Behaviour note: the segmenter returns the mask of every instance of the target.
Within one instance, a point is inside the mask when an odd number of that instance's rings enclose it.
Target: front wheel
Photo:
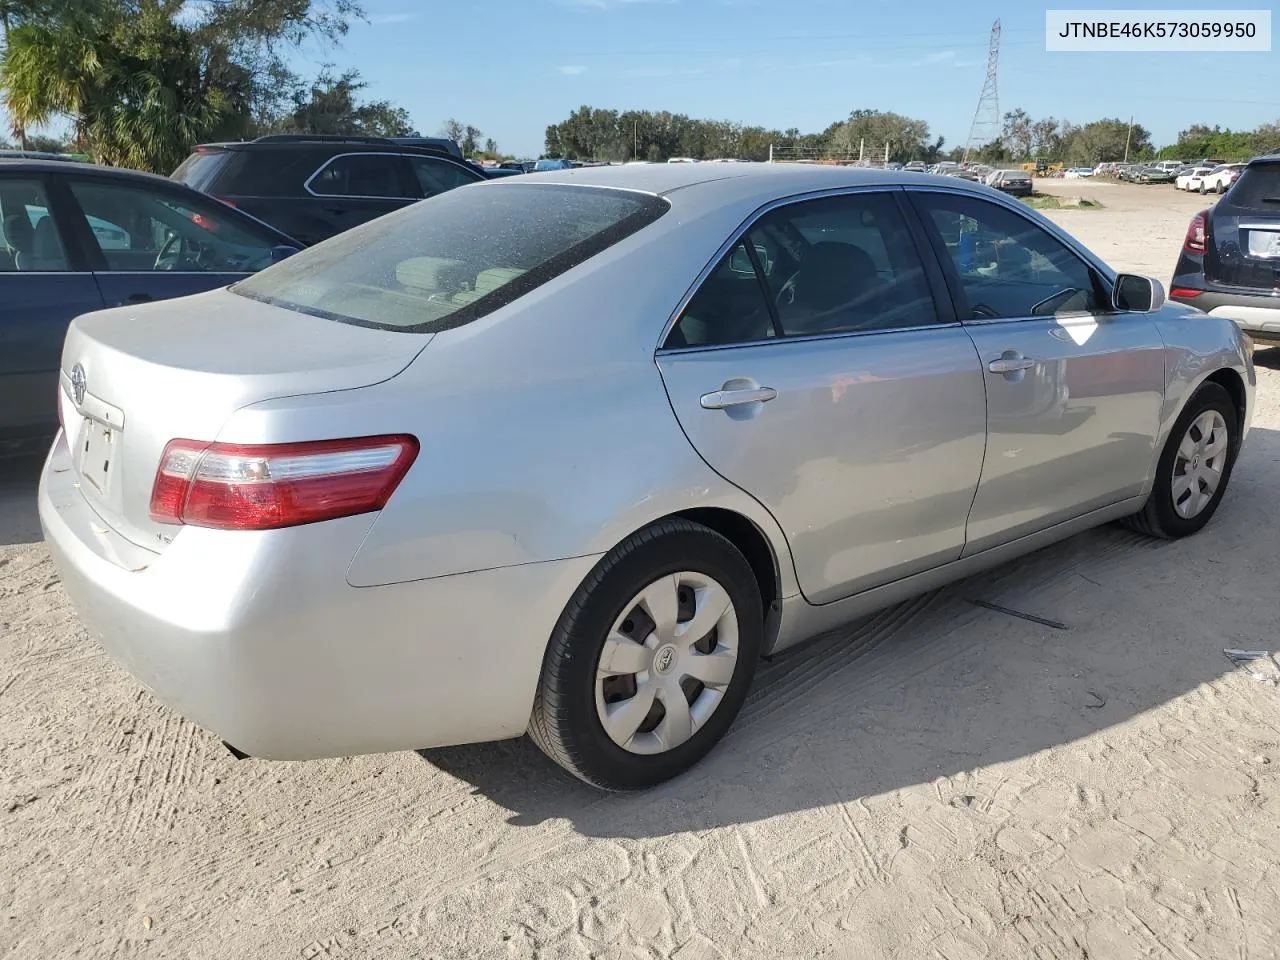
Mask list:
[[[1201,182],[1199,186],[1199,193],[1204,196],[1207,192],[1205,183]]]
[[[606,790],[640,790],[680,774],[705,756],[728,729],[744,701],[753,676],[763,637],[762,599],[751,567],[730,541],[706,527],[679,519],[658,522],[630,536],[600,561],[566,607],[548,645],[529,728],[531,739],[552,759],[585,782]]]
[[[1176,539],[1196,533],[1206,525],[1216,510],[1226,490],[1235,459],[1238,434],[1238,416],[1234,403],[1225,389],[1216,383],[1208,383],[1201,387],[1188,402],[1170,434],[1158,463],[1152,491],[1142,511],[1128,518],[1129,525],[1140,532],[1165,539]]]

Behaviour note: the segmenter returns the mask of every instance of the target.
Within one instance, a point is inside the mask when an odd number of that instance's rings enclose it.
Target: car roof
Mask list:
[[[151,183],[162,183],[171,186],[183,187],[166,177],[125,168],[111,167],[95,164],[64,160],[0,157],[0,172],[65,173],[73,172],[81,175],[111,179],[120,179]]]
[[[701,163],[657,164],[586,167],[534,173],[505,182],[512,183],[555,183],[634,190],[664,196],[680,191],[694,191],[715,183],[717,195],[727,200],[748,199],[761,194],[775,193],[780,196],[858,186],[938,185],[937,176],[900,170],[816,164],[752,162],[732,165]],[[966,182],[958,179],[953,187]]]
[[[205,153],[221,151],[253,152],[283,150],[307,150],[337,154],[367,152],[390,152],[447,158],[457,163],[466,162],[440,145],[400,143],[388,138],[345,139],[340,137],[311,139],[300,136],[294,139],[285,138],[277,139],[273,138],[241,141],[226,141],[202,143],[192,148],[192,153]]]

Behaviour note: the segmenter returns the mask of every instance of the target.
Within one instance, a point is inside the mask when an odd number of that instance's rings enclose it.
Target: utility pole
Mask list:
[[[885,144],[884,159],[884,164],[887,168],[889,162],[890,150],[890,142],[886,140]]]
[[[1128,164],[1129,157],[1133,119],[1132,115],[1131,115],[1126,136],[1126,143],[1124,157],[1124,162]]]
[[[865,138],[860,138],[859,153],[859,164],[863,163],[864,156]]]
[[[634,125],[633,132],[634,137],[633,158],[638,160],[638,119],[633,121]]]

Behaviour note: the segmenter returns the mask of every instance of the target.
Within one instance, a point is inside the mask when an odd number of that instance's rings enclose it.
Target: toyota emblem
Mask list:
[[[87,380],[84,368],[80,363],[76,363],[71,370],[70,379],[74,399],[77,406],[81,406],[85,399],[87,384]]]

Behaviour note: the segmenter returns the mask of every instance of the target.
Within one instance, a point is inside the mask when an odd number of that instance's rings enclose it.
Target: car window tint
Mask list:
[[[254,272],[270,264],[275,237],[265,231],[257,232],[214,203],[207,203],[162,191],[104,181],[72,180],[69,185],[87,220],[91,232],[110,271]]]
[[[476,182],[477,178],[455,165],[447,162],[428,158],[410,156],[408,161],[421,188],[423,197],[430,197],[454,188]]]
[[[0,250],[0,272],[58,272],[70,270],[63,242],[53,218],[48,211],[45,189],[41,181],[32,179],[0,179],[0,224],[3,228],[3,246]]]
[[[939,236],[955,269],[966,303],[967,319],[989,319],[1040,316],[1101,310],[1107,301],[1096,274],[1079,256],[1033,221],[1001,206],[977,198],[923,192],[916,197]]]
[[[785,336],[882,330],[938,323],[938,318],[932,293],[908,228],[892,195],[868,193],[806,201],[781,207],[764,215],[746,234],[753,245],[770,250],[765,281]]]
[[[399,156],[386,154],[350,154],[333,158],[318,171],[309,181],[309,189],[317,195],[379,198],[406,198],[406,192],[400,176],[401,162]]]
[[[712,271],[689,302],[667,339],[666,347],[691,347],[720,345],[758,340],[775,335],[764,287],[757,275],[744,241],[739,241]],[[768,249],[759,245],[755,252],[762,266],[770,262]]]
[[[295,255],[231,288],[242,295],[340,322],[411,332],[431,332],[456,327],[489,313],[513,301],[650,224],[670,208],[666,200],[652,195],[604,188],[506,182],[475,189],[452,190],[376,219]]]
[[[1244,168],[1230,190],[1229,199],[1233,206],[1271,213],[1280,213],[1280,163],[1258,163]]]

